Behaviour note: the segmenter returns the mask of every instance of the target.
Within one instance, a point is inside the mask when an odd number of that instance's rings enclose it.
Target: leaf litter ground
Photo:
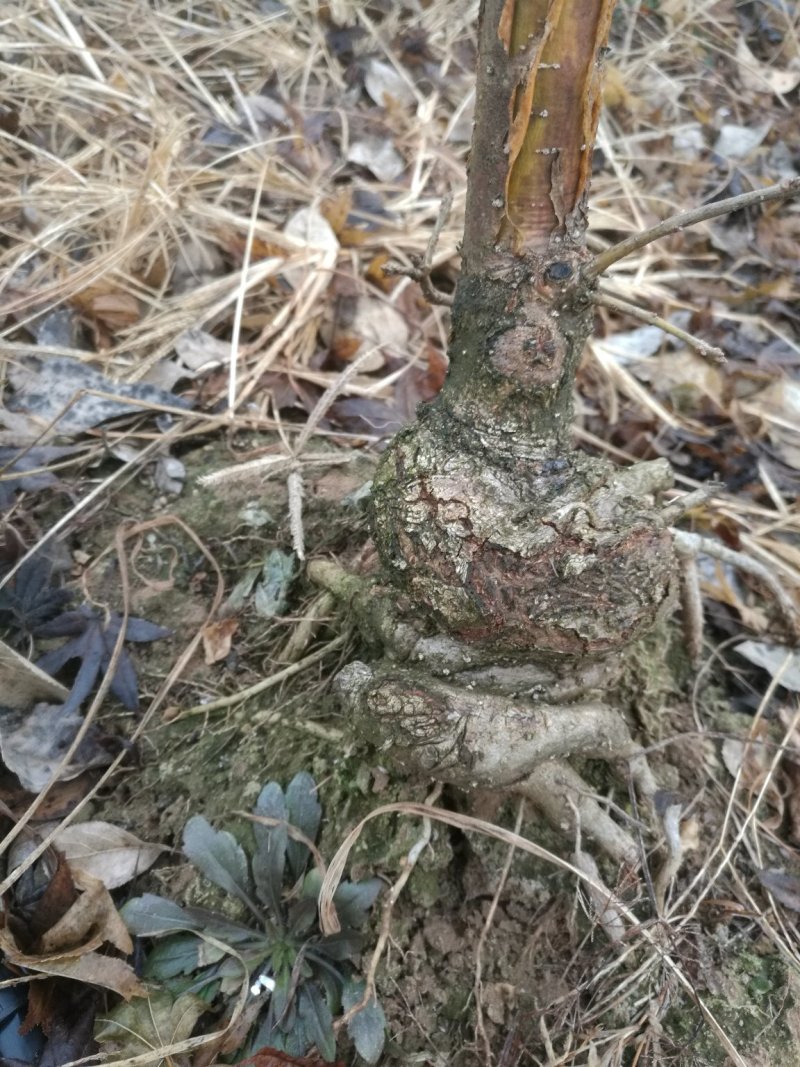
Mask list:
[[[360,495],[377,445],[438,390],[444,371],[448,310],[428,305],[416,284],[383,268],[422,256],[445,193],[454,195],[432,262],[435,287],[451,292],[457,273],[471,102],[476,4],[240,4],[189,14],[177,4],[140,11],[98,2],[76,8],[56,1],[14,9],[3,113],[3,323],[7,370],[2,425],[5,578],[44,540],[56,575],[0,601],[11,637],[27,652],[41,613],[61,611],[65,584],[92,624],[117,615],[89,662],[127,697],[137,684],[144,712],[123,711],[110,693],[90,711],[95,755],[75,750],[72,771],[41,797],[34,819],[91,814],[147,840],[179,848],[186,822],[200,815],[247,838],[232,812],[251,809],[265,781],[313,772],[325,811],[319,848],[330,859],[348,829],[380,803],[425,800],[426,786],[389,778],[376,755],[353,750],[326,693],[330,676],[355,653],[329,603],[304,581],[299,555],[332,556],[353,565],[368,548]],[[660,776],[690,803],[683,830],[688,852],[660,950],[637,936],[619,953],[591,922],[575,882],[541,861],[435,822],[391,918],[391,939],[376,982],[390,1024],[386,1063],[482,1063],[722,1063],[731,1058],[691,1000],[695,991],[745,1063],[790,1062],[797,1054],[797,743],[792,679],[768,599],[724,566],[708,561],[701,575],[710,624],[704,666],[692,677],[676,640],[642,650],[635,711],[650,742],[665,751]],[[727,352],[728,363],[712,367],[676,338],[602,307],[580,381],[577,440],[625,461],[669,455],[684,488],[717,478],[726,485],[693,519],[694,528],[753,555],[795,590],[798,582],[798,435],[797,205],[716,220],[621,262],[607,278],[608,297],[640,303]],[[797,10],[791,6],[673,3],[619,6],[594,186],[592,242],[596,251],[676,210],[796,174],[792,104],[800,81]],[[351,877],[396,877],[404,857],[425,838],[418,821],[381,817],[367,827],[351,855]],[[138,879],[134,889],[204,906],[225,905],[178,855]],[[564,851],[546,828],[483,797],[468,810]],[[173,632],[138,649],[121,644],[122,612]],[[53,1063],[92,1052],[54,1013]],[[33,799],[6,773],[3,798],[18,819]],[[228,481],[218,473],[250,462],[256,468]],[[118,766],[100,787],[96,762]],[[448,795],[438,802],[458,812],[466,800]],[[36,655],[67,656],[38,642]],[[191,1041],[195,1024],[171,1035]],[[746,637],[747,659],[731,650]]]

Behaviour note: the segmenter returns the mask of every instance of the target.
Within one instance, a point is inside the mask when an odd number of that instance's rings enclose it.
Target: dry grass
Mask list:
[[[107,432],[106,441],[147,443],[139,458],[87,491],[60,524],[65,527],[159,449],[212,431],[279,430],[285,442],[273,465],[291,477],[317,458],[306,450],[312,432],[364,444],[381,435],[327,420],[328,406],[339,395],[391,402],[405,379],[446,348],[448,310],[425,306],[408,278],[391,285],[380,269],[388,258],[407,266],[424,252],[444,194],[453,193],[453,208],[440,236],[433,264],[445,282],[455,277],[463,213],[476,3],[387,4],[382,19],[357,0],[280,4],[26,0],[2,8],[4,98],[0,116],[0,309],[5,359],[13,363],[31,350],[31,334],[57,310],[66,309],[75,329],[73,342],[39,343],[37,355],[67,355],[100,365],[113,380],[138,381],[157,371],[188,331],[203,329],[232,348],[227,372],[209,376],[198,411],[180,419],[165,438],[141,427]],[[729,167],[712,162],[708,142],[720,121],[756,124],[768,113],[776,144],[790,131],[791,102],[769,79],[797,64],[800,19],[794,7],[775,8],[779,40],[748,60],[734,5],[710,0],[664,0],[656,15],[642,4],[621,6],[607,110],[598,144],[606,160],[594,188],[591,242],[597,251],[675,211],[722,194],[735,180],[776,181],[778,152],[765,152]],[[638,931],[624,902],[616,901],[631,924],[627,946],[584,973],[571,994],[552,1004],[538,1034],[547,1066],[659,1063],[659,1023],[677,986],[692,994],[692,972],[681,955],[708,898],[730,898],[794,970],[800,969],[797,932],[789,912],[752,887],[751,873],[790,853],[768,820],[762,801],[779,776],[785,748],[797,751],[797,715],[789,714],[783,738],[754,788],[716,768],[695,802],[723,813],[713,838],[702,843],[703,860],[654,928]],[[625,462],[660,450],[675,459],[680,480],[691,442],[711,443],[721,424],[736,443],[762,457],[756,467],[763,491],[720,492],[697,519],[702,530],[735,530],[740,546],[796,590],[800,584],[800,514],[777,481],[773,454],[795,455],[799,416],[774,390],[782,375],[773,365],[716,377],[684,406],[673,402],[701,372],[689,361],[671,391],[610,356],[599,343],[585,369],[578,437]],[[798,283],[757,248],[719,253],[705,229],[646,248],[615,266],[605,281],[610,294],[648,306],[663,317],[704,305],[722,338],[747,330],[763,346],[775,339],[800,354],[796,319],[785,311],[798,296]],[[319,331],[335,320],[341,292],[366,294],[410,319],[409,341],[371,368],[332,357]],[[387,181],[348,161],[353,145],[370,137],[398,152],[404,166]],[[384,63],[398,80],[400,97],[377,109],[362,89],[366,62]],[[708,575],[708,593],[737,610],[746,607],[725,574]],[[286,222],[308,208],[334,231],[309,239]],[[177,662],[139,729],[161,708],[197,642]],[[675,142],[700,124],[707,146],[682,158]],[[326,35],[325,14],[335,23],[359,28],[352,42]],[[703,1011],[735,1064],[745,1062],[707,1008]],[[610,335],[632,324],[603,311],[602,326]],[[88,459],[102,451],[96,439],[84,441]],[[798,207],[778,207],[796,228]],[[627,426],[645,424],[646,446]],[[775,682],[763,699],[754,727],[774,694]],[[303,536],[295,499],[296,544]],[[623,1011],[627,1025],[608,1024]]]

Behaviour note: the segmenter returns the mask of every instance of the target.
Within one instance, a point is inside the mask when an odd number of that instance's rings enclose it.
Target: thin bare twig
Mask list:
[[[245,701],[277,685],[322,659],[330,652],[344,644],[347,639],[346,635],[341,635],[299,661],[288,666],[255,684],[209,703],[196,705],[182,710],[172,721],[199,714],[204,714],[224,709]]]
[[[627,315],[648,325],[655,326],[664,332],[681,340],[703,358],[714,364],[720,364],[726,362],[726,356],[722,349],[711,345],[694,336],[655,313],[623,300],[609,296],[605,293],[599,292],[592,297],[592,303],[618,313]]]
[[[706,220],[736,211],[746,207],[771,201],[788,199],[800,195],[800,178],[796,177],[772,186],[731,197],[671,216],[654,226],[627,238],[601,253],[582,271],[582,279],[589,280],[596,278],[621,259],[658,239]]]
[[[408,267],[396,264],[391,264],[384,268],[384,273],[391,275],[401,275],[410,277],[419,284],[425,297],[430,303],[451,306],[453,302],[453,295],[443,292],[435,287],[431,279],[434,252],[444,225],[452,207],[453,193],[447,193],[443,198],[440,206],[439,213],[424,254],[421,258],[411,256],[412,266]]]

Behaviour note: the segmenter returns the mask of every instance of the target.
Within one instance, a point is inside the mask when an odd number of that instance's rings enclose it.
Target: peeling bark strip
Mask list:
[[[594,142],[601,104],[602,56],[607,40],[615,0],[483,0],[480,47],[482,66],[478,73],[475,135],[472,150],[464,248],[466,271],[480,271],[502,253],[546,253],[557,242],[580,246],[585,229],[585,208]],[[505,128],[498,120],[500,114],[508,116]]]

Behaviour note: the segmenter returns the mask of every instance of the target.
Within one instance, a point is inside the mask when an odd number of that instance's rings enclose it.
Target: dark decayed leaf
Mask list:
[[[383,1050],[385,1040],[386,1022],[383,1010],[373,994],[364,1007],[351,1018],[347,1025],[348,1033],[355,1045],[357,1052],[369,1064],[377,1063]],[[347,1011],[362,1000],[366,985],[362,980],[351,979],[346,981],[342,995],[343,1008]]]
[[[31,448],[20,455],[18,448],[0,447],[0,472],[3,476],[0,480],[0,511],[7,509],[11,504],[17,491],[33,493],[58,483],[58,478],[48,470],[41,470],[48,464],[77,451],[76,446],[44,446]]]
[[[34,794],[45,786],[83,725],[83,718],[75,711],[69,711],[66,706],[39,702],[26,711],[0,709],[0,752],[5,766],[17,776],[23,788]],[[93,723],[82,739],[69,764],[60,771],[59,779],[64,781],[76,778],[89,768],[108,765],[113,760],[113,753],[98,729]]]
[[[316,841],[321,820],[322,810],[318,799],[316,783],[311,775],[306,772],[299,772],[292,780],[286,790],[286,809],[288,822],[301,831],[312,842]],[[296,879],[302,875],[308,862],[310,854],[308,848],[300,842],[289,839],[286,849],[287,857],[292,875]]]
[[[250,880],[246,854],[233,835],[226,831],[216,831],[203,816],[194,816],[188,822],[184,830],[183,847],[185,855],[208,879],[228,893],[251,905]]]
[[[52,357],[45,359],[32,356],[16,361],[9,373],[9,379],[15,391],[8,403],[9,410],[25,412],[49,424],[48,433],[66,435],[80,433],[114,417],[139,413],[151,405],[166,405],[188,409],[189,405],[181,398],[144,382],[115,382],[80,361],[66,357]],[[95,393],[100,393],[129,398],[129,402],[113,399]]]
[[[259,898],[277,919],[281,915],[285,858],[288,842],[288,834],[284,824],[273,827],[254,822],[253,827],[256,846],[253,858],[253,873]],[[254,814],[282,821],[285,825],[287,815],[283,791],[277,783],[271,781],[261,791],[254,808]]]
[[[64,710],[77,709],[90,693],[98,677],[107,671],[123,621],[122,617],[112,612],[108,617],[84,603],[78,610],[67,612],[35,629],[35,635],[41,637],[70,637],[64,645],[47,653],[36,662],[39,667],[54,676],[71,660],[79,659],[80,665]],[[137,710],[139,706],[138,686],[134,664],[123,646],[110,687],[113,695],[129,710]],[[140,643],[150,642],[169,636],[171,631],[141,618],[128,617],[124,640]]]
[[[0,627],[9,627],[23,636],[32,632],[62,611],[71,598],[70,592],[53,584],[53,563],[44,555],[38,552],[20,566],[15,575],[0,590]]]

